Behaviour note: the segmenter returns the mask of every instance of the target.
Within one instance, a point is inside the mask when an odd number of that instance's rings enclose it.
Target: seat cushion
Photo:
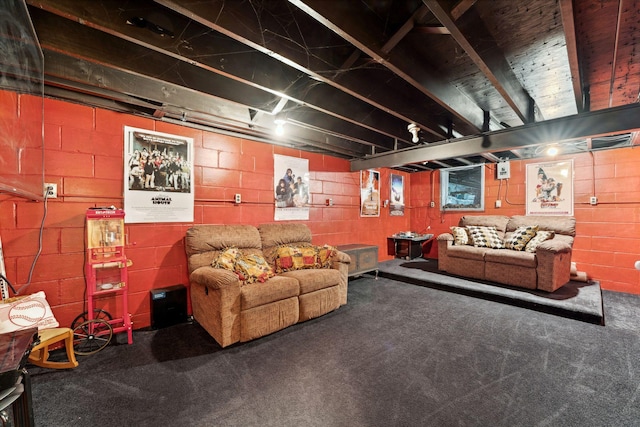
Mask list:
[[[276,276],[269,279],[265,283],[258,282],[247,284],[240,288],[241,300],[241,310],[245,310],[295,296],[299,296],[299,286],[298,282],[295,278],[280,276]]]
[[[281,276],[285,277],[294,278],[299,282],[300,294],[305,294],[340,284],[340,274],[339,270],[333,269],[307,269],[305,270],[298,270],[281,273]]]
[[[508,269],[508,265],[514,265],[531,268],[536,268],[537,264],[535,254],[523,251],[516,251],[508,249],[490,249],[485,254],[485,262],[490,263],[508,264],[504,267]]]
[[[484,254],[490,249],[485,248],[463,245],[461,246],[455,245],[448,248],[447,255],[454,258],[463,258],[473,260],[484,260]]]

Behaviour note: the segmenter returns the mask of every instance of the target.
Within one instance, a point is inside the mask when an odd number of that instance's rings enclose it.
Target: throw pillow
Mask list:
[[[241,281],[242,281],[246,284],[258,282],[263,282],[276,275],[266,261],[261,255],[253,254],[238,256],[236,263],[235,271]]]
[[[536,225],[532,225],[528,226],[522,226],[517,228],[510,237],[510,238],[506,240],[504,244],[505,248],[514,250],[519,251],[523,251],[530,240],[535,236],[537,232],[539,227]]]
[[[454,238],[454,245],[466,245],[471,244],[469,237],[468,230],[464,227],[451,226],[450,228],[452,234]]]
[[[317,265],[321,268],[331,268],[331,259],[335,254],[337,250],[335,247],[326,244],[320,247],[316,247],[317,255]]]
[[[479,226],[467,226],[468,231],[474,246],[477,247],[483,247],[499,249],[505,248],[504,247],[502,240],[499,236],[495,227]]]
[[[553,231],[542,230],[537,232],[535,236],[528,242],[525,248],[525,252],[535,253],[537,248],[539,244],[546,240],[550,240],[550,239],[554,238],[555,234]]]
[[[236,262],[240,254],[239,248],[231,247],[225,250],[218,255],[218,257],[213,260],[212,265],[213,268],[219,268],[226,269],[231,271],[235,271]]]
[[[275,259],[276,273],[309,268],[317,268],[317,252],[314,246],[303,246],[299,247],[293,246],[282,246],[278,248]]]
[[[7,333],[34,327],[39,329],[56,328],[59,324],[52,312],[44,291],[40,291],[25,297],[16,297],[5,300],[0,304],[0,333]]]

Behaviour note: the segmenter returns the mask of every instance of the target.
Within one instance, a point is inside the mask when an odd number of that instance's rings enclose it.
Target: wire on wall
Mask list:
[[[525,203],[514,203],[510,201],[509,202],[508,195],[509,183],[509,179],[506,179],[505,192],[505,202],[513,206],[524,206],[527,204]]]
[[[38,237],[38,249],[35,255],[30,268],[27,281],[26,283],[19,287],[17,291],[13,291],[15,295],[20,295],[24,289],[26,289],[31,283],[34,270],[38,259],[42,251],[43,241],[43,234],[44,226],[48,210],[48,191],[46,191],[44,196],[43,207],[43,214],[40,226]]]

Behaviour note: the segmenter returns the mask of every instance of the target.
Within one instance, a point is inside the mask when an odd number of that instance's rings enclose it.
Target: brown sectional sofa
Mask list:
[[[188,261],[191,299],[194,318],[223,348],[237,342],[244,342],[264,336],[300,322],[321,316],[347,303],[347,275],[350,256],[337,250],[330,262],[330,268],[315,268],[281,272],[263,282],[243,284],[234,272],[219,268],[212,268],[212,262],[227,248],[236,247],[244,253],[262,255],[274,270],[277,248],[282,245],[311,245],[311,233],[307,225],[296,223],[263,224],[257,228],[250,225],[195,225],[186,232],[185,245]]]
[[[459,227],[478,226],[495,227],[500,238],[507,241],[519,226],[537,225],[541,231],[554,231],[554,237],[539,244],[534,253],[509,249],[496,249],[466,245],[454,244],[454,236],[450,233],[444,233],[438,236],[438,268],[451,274],[530,289],[535,289],[552,292],[569,282],[570,278],[572,248],[575,235],[575,218],[566,216],[523,216],[519,215],[511,217],[494,215],[484,216],[463,216],[459,222]]]

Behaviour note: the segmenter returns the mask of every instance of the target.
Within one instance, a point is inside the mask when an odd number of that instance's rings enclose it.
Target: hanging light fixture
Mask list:
[[[418,143],[419,141],[418,133],[420,129],[419,128],[415,123],[410,123],[407,128],[407,129],[412,135],[412,142],[414,143]]]
[[[275,130],[276,135],[280,136],[284,135],[284,126],[286,123],[286,121],[283,116],[277,115],[274,121],[275,125],[276,125]]]

